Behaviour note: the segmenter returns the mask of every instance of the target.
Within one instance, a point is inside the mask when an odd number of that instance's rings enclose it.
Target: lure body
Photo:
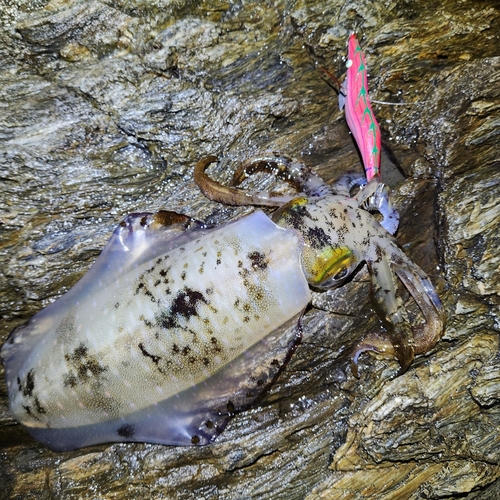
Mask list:
[[[371,106],[368,91],[367,69],[364,54],[359,45],[356,35],[352,34],[349,38],[348,45],[347,73],[343,88],[343,93],[339,93],[339,105],[341,109],[345,107],[345,116],[350,130],[353,135],[361,153],[365,171],[368,183],[372,178],[380,176],[381,133],[379,125]]]

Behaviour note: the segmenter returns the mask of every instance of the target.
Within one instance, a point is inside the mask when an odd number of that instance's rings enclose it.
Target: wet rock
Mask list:
[[[500,52],[497,41],[500,13],[494,1],[446,2],[392,0],[386,3],[329,1],[208,3],[162,2],[15,1],[1,10],[0,133],[0,340],[75,283],[91,265],[113,229],[128,212],[168,208],[217,224],[249,210],[225,207],[204,199],[192,181],[193,163],[210,152],[224,158],[210,173],[220,180],[228,179],[236,161],[261,151],[275,150],[300,158],[330,181],[349,171],[361,172],[359,157],[336,102],[336,94],[317,68],[321,65],[339,76],[343,73],[347,34],[358,31],[370,70],[370,89],[383,134],[383,171],[402,215],[397,239],[412,259],[431,275],[447,308],[448,324],[445,336],[431,352],[417,358],[406,374],[398,377],[396,361],[363,355],[360,380],[353,378],[348,361],[349,350],[365,334],[381,327],[369,300],[369,284],[363,271],[344,288],[316,295],[302,322],[302,342],[274,386],[259,405],[236,416],[212,445],[200,448],[131,444],[104,445],[66,453],[54,453],[37,443],[9,416],[3,372],[0,388],[0,479],[4,498],[285,498],[497,498],[500,482],[499,427],[499,211]],[[266,175],[250,181],[262,188],[274,182]],[[419,315],[410,300],[410,314]]]

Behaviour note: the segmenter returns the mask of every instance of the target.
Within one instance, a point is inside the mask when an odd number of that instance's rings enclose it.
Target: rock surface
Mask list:
[[[18,0],[0,3],[0,179],[0,340],[75,283],[91,265],[113,229],[128,212],[169,208],[215,224],[246,212],[207,201],[192,182],[192,165],[209,152],[224,158],[210,174],[224,181],[236,161],[261,151],[276,150],[302,159],[330,181],[349,171],[361,171],[359,158],[332,89],[317,67],[343,75],[347,35],[357,30],[370,67],[370,89],[384,137],[383,175],[391,186],[402,217],[397,237],[411,258],[428,272],[439,289],[449,317],[445,336],[431,352],[417,358],[406,374],[397,378],[395,361],[364,355],[359,380],[352,377],[345,354],[364,334],[380,326],[370,304],[365,272],[342,289],[316,295],[302,322],[303,341],[261,405],[236,416],[215,443],[202,449],[139,444],[104,445],[66,453],[54,453],[34,441],[9,415],[3,371],[0,388],[0,497],[14,499],[47,498],[348,499],[497,498],[500,487],[500,381],[499,332],[500,116],[500,11],[496,1],[323,1],[229,2],[133,1],[129,2]],[[263,175],[254,182],[267,187],[273,180]]]

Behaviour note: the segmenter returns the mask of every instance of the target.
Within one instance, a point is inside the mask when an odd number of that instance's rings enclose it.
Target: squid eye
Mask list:
[[[332,277],[332,279],[336,281],[339,280],[340,280],[348,276],[349,272],[349,270],[348,268],[344,268]]]
[[[341,286],[344,282],[355,270],[357,266],[357,262],[353,262],[352,266],[345,267],[340,271],[331,277],[314,286],[320,290],[324,290]]]
[[[334,247],[328,246],[323,248],[320,252],[315,252],[306,257],[307,262],[306,267],[309,273],[308,280],[311,285],[317,288],[323,289],[330,288],[341,285],[343,281],[354,271],[358,263],[357,259],[349,247]]]

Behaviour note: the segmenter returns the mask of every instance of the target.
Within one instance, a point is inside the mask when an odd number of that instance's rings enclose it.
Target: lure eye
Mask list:
[[[341,285],[346,278],[354,271],[358,263],[358,261],[352,251],[347,247],[333,247],[329,246],[324,248],[319,252],[315,252],[314,258],[307,259],[310,261],[308,282],[313,286],[320,289],[325,289],[335,287]]]

